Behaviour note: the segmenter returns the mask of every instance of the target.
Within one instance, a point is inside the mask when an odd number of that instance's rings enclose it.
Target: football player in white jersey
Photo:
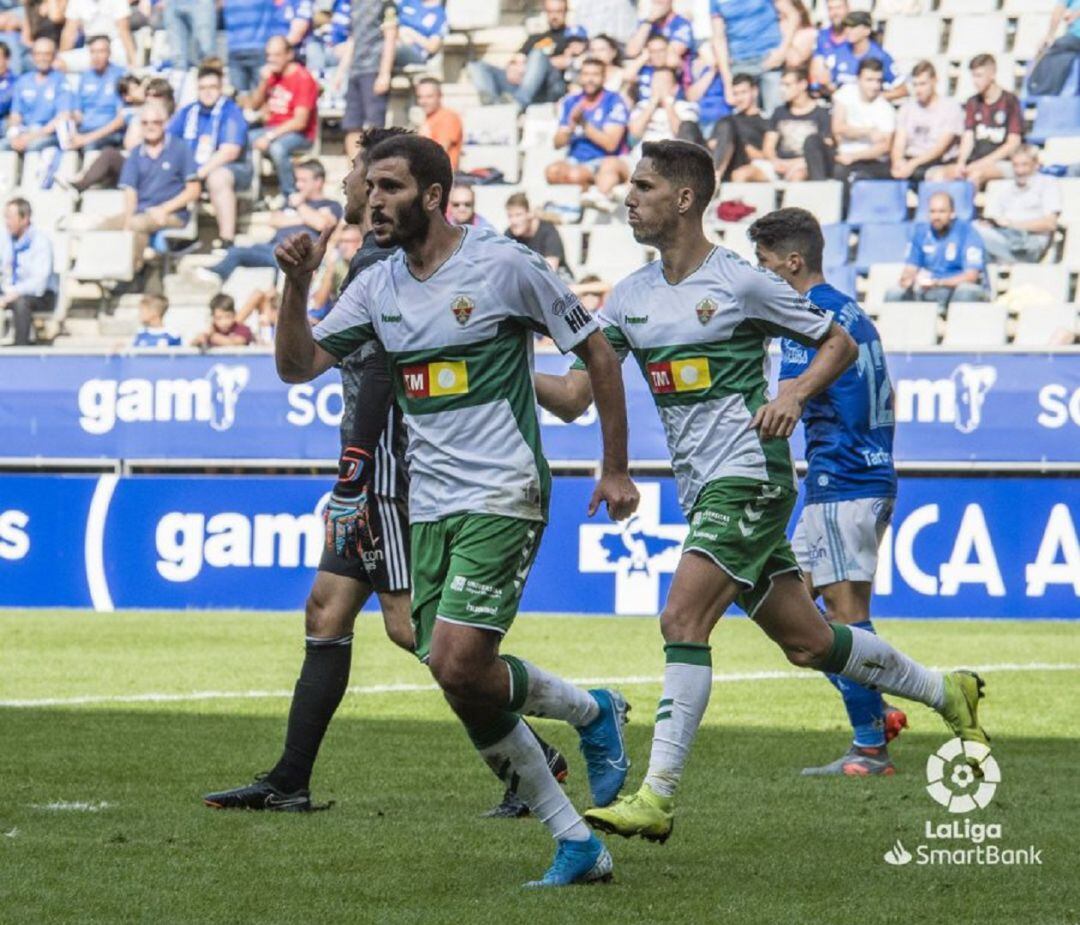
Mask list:
[[[544,753],[518,713],[564,719],[578,730],[594,801],[606,806],[617,795],[628,769],[622,733],[627,706],[617,691],[584,691],[522,659],[499,653],[500,642],[512,623],[546,521],[551,479],[540,445],[532,377],[532,336],[538,330],[583,360],[599,412],[604,439],[604,466],[591,503],[590,514],[605,502],[612,518],[625,519],[637,506],[638,494],[627,473],[625,400],[618,360],[593,319],[541,258],[507,238],[488,231],[450,226],[444,218],[454,175],[444,149],[431,140],[405,134],[380,143],[371,151],[367,179],[372,227],[380,246],[399,244],[402,250],[355,278],[329,315],[312,332],[304,311],[312,274],[321,262],[327,238],[292,237],[278,248],[277,258],[287,278],[276,342],[278,373],[289,382],[309,381],[364,342],[377,338],[386,350],[396,397],[408,426],[414,629],[418,656],[425,661],[486,762],[524,801],[558,841],[554,860],[537,887],[611,879],[611,855],[588,829],[550,771]]]
[[[856,357],[855,343],[839,325],[774,275],[707,241],[701,219],[716,187],[711,159],[705,149],[682,141],[645,143],[626,201],[635,239],[658,249],[661,257],[618,283],[600,313],[603,330],[621,358],[633,353],[647,380],[665,428],[682,505],[691,527],[661,616],[666,662],[648,772],[640,789],[605,808],[590,808],[585,819],[603,831],[664,842],[672,831],[676,788],[709,698],[712,679],[710,633],[722,614],[736,601],[796,665],[833,673],[932,706],[962,740],[987,743],[976,714],[981,680],[967,672],[940,673],[915,662],[870,632],[825,621],[809,597],[785,531],[797,496],[788,442],[808,399],[828,387]],[[817,350],[813,360],[779,397],[769,402],[767,391],[768,345],[775,336],[786,336]],[[563,377],[536,376],[540,404],[569,422],[585,410],[591,399],[588,376],[574,368]]]

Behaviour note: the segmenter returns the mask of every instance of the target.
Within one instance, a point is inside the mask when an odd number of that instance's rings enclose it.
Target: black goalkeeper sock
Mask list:
[[[343,697],[348,685],[352,653],[352,633],[341,637],[307,639],[305,658],[295,687],[288,720],[284,751],[276,766],[268,773],[267,782],[286,793],[308,788],[312,771],[320,745],[330,721]]]

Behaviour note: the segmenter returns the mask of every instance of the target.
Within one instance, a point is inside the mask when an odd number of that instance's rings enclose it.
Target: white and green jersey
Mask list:
[[[769,338],[786,335],[810,346],[821,342],[832,320],[773,273],[751,265],[731,251],[717,247],[692,274],[674,286],[666,282],[659,259],[643,267],[616,285],[600,313],[601,326],[621,359],[632,351],[650,388],[664,427],[683,510],[688,513],[703,486],[721,477],[740,477],[796,487],[787,440],[762,441],[750,424],[756,410],[767,401]]]
[[[409,431],[410,522],[429,522],[462,512],[505,515],[528,520],[546,520],[550,490],[550,471],[542,452],[532,376],[534,331],[549,335],[565,353],[598,329],[596,322],[539,255],[495,232],[466,227],[458,250],[426,281],[414,278],[401,251],[359,275],[313,332],[317,344],[338,358],[347,356],[366,340],[379,339],[387,353],[397,398]]]

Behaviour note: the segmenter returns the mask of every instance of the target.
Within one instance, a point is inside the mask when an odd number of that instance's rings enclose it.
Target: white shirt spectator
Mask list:
[[[1029,178],[1024,186],[1020,187],[1015,180],[1004,182],[992,188],[988,196],[985,212],[986,217],[997,219],[1005,218],[1014,223],[1034,221],[1051,215],[1060,214],[1062,210],[1062,201],[1058,183],[1055,178],[1041,173],[1036,173]]]
[[[131,8],[127,0],[69,0],[66,10],[66,18],[80,20],[85,39],[98,35],[105,35],[109,37],[115,49],[119,44],[119,38],[116,20],[130,18]]]
[[[864,99],[857,82],[843,86],[834,96],[834,103],[843,106],[847,125],[855,128],[872,129],[883,134],[892,134],[896,127],[896,113],[892,105],[881,94],[872,102],[868,102]],[[841,140],[837,149],[843,154],[856,154],[870,148],[874,144],[869,140]]]

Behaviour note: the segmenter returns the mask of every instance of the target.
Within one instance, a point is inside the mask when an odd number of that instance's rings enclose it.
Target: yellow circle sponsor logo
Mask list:
[[[437,378],[438,384],[442,389],[451,389],[455,384],[457,378],[453,369],[445,367],[438,372]]]

